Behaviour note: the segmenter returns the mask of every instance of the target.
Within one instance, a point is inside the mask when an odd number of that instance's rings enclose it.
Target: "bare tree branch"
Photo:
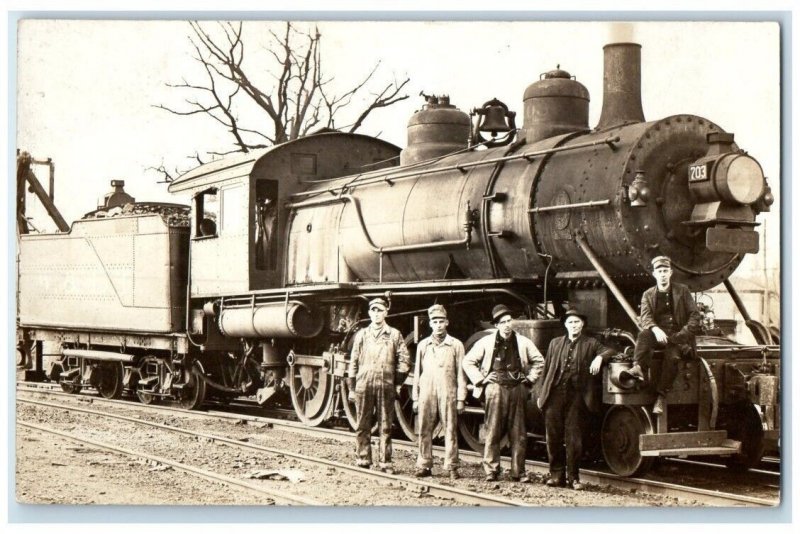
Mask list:
[[[324,74],[320,31],[316,26],[301,31],[288,21],[278,32],[273,27],[261,32],[269,43],[253,43],[254,37],[247,38],[257,55],[246,54],[243,22],[222,22],[213,25],[190,22],[189,42],[193,52],[192,58],[202,66],[205,75],[202,81],[182,79],[179,83],[166,83],[167,87],[191,93],[179,108],[164,103],[153,106],[177,116],[206,115],[231,134],[231,149],[208,150],[206,155],[221,156],[236,152],[246,152],[295,139],[320,126],[336,129],[337,122],[347,122],[346,131],[356,132],[372,112],[409,98],[403,92],[410,79],[394,80],[370,90],[375,84],[380,62],[376,63],[361,79],[343,90],[334,88],[335,77]],[[152,168],[168,177],[163,165]]]

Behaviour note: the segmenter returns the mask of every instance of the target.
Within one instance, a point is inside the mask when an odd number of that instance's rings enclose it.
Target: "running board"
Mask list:
[[[643,434],[639,436],[640,456],[680,456],[703,455],[728,455],[740,453],[741,442],[727,438],[727,431],[723,430],[715,431],[685,432],[678,432],[654,434]]]

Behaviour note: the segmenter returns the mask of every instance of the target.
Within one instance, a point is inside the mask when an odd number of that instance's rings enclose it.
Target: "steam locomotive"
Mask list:
[[[604,98],[600,122],[588,127],[589,91],[565,70],[548,71],[524,91],[524,125],[517,129],[515,113],[495,98],[466,115],[443,97],[431,97],[409,122],[406,149],[363,135],[324,131],[275,146],[206,163],[171,182],[168,191],[191,196],[191,206],[136,202],[118,187],[100,209],[73,223],[68,232],[21,236],[19,263],[19,330],[39,369],[71,393],[90,386],[109,399],[133,392],[145,404],[170,398],[191,409],[212,398],[222,402],[246,395],[267,406],[290,402],[298,418],[309,426],[340,418],[354,424],[355,406],[348,402],[346,372],[354,332],[367,323],[365,302],[379,295],[392,301],[388,322],[406,334],[410,351],[426,332],[425,310],[435,302],[445,304],[451,318],[449,331],[470,345],[489,333],[488,314],[494,304],[503,303],[515,311],[517,330],[533,339],[542,352],[562,328],[558,317],[568,302],[587,314],[589,331],[620,353],[602,372],[603,413],[597,417],[596,440],[610,469],[624,476],[645,472],[657,456],[720,455],[737,467],[752,467],[780,437],[780,350],[764,327],[750,318],[728,279],[746,255],[758,251],[757,213],[768,211],[774,200],[759,163],[735,144],[733,135],[706,118],[687,114],[645,122],[641,101],[641,47],[631,42],[604,46]],[[657,255],[671,256],[676,279],[698,292],[725,283],[759,343],[745,346],[718,336],[700,336],[697,360],[684,361],[664,413],[656,417],[649,412],[656,394],[647,386],[621,380],[639,327],[634,304],[650,284],[650,259]],[[481,449],[483,409],[475,399],[458,424],[466,444]],[[397,424],[405,435],[416,437],[409,381],[396,402]],[[529,411],[531,439],[542,439],[544,433],[533,390]],[[44,342],[57,347],[58,359],[48,370],[41,369]]]

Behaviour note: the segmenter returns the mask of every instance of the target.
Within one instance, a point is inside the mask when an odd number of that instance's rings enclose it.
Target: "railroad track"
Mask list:
[[[16,400],[19,403],[69,411],[97,417],[101,417],[159,429],[165,431],[224,444],[230,447],[285,457],[318,467],[331,468],[348,475],[382,483],[388,483],[435,497],[452,500],[466,504],[480,506],[529,506],[525,503],[492,495],[488,495],[408,477],[369,470],[335,461],[310,456],[287,450],[244,442],[222,436],[195,431],[136,418],[89,409],[21,398]],[[223,475],[218,475],[160,457],[150,455],[82,438],[18,420],[20,425],[92,445],[96,447],[135,457],[141,457],[169,465],[195,475],[251,490],[258,491],[257,487]],[[312,504],[321,505],[325,503],[292,495],[284,492],[263,492],[268,495],[287,504]]]
[[[780,499],[756,497],[695,487],[647,478],[637,478],[623,477],[610,473],[591,469],[581,469],[582,481],[591,485],[607,486],[626,491],[640,491],[664,497],[698,501],[708,505],[731,506],[777,506]],[[233,421],[244,421],[269,425],[309,436],[342,440],[352,440],[352,432],[330,428],[309,427],[297,422],[267,417],[232,413],[215,410],[197,410],[191,411],[168,405],[152,405],[146,406],[136,402],[104,399],[96,396],[61,393],[60,388],[44,387],[40,384],[35,384],[32,388],[23,382],[18,390],[69,398],[81,402],[88,402],[122,406],[132,409],[143,409],[166,413],[178,413],[190,417],[210,417]],[[528,471],[543,477],[548,472],[547,463],[529,459],[525,464]],[[416,451],[416,444],[403,440],[394,439],[393,443],[394,449]],[[480,462],[482,456],[471,451],[460,451],[461,458]],[[361,475],[372,473],[346,465],[352,471]],[[779,476],[778,472],[758,471],[754,474]],[[774,483],[763,483],[766,487],[780,488],[777,478]],[[506,468],[511,464],[508,457],[501,460]],[[442,455],[443,447],[434,447],[437,454]],[[675,463],[700,464],[694,461],[680,461]],[[407,482],[414,483],[416,479],[401,478]],[[439,490],[435,487],[432,495]],[[430,484],[418,484],[422,486],[430,486]]]
[[[221,483],[233,488],[250,492],[260,496],[265,496],[271,500],[273,504],[292,505],[321,505],[325,503],[282,491],[272,490],[262,487],[218,473],[202,469],[164,457],[124,448],[111,444],[78,436],[49,427],[21,421],[16,421],[19,426],[31,429],[46,434],[63,438],[78,443],[91,446],[98,449],[136,459],[143,459],[170,467],[202,479]]]

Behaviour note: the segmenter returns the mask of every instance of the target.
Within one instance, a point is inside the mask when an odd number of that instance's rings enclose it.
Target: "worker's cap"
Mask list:
[[[495,306],[492,311],[492,319],[493,323],[498,323],[500,319],[506,315],[511,315],[511,312],[505,305],[501,304]]]
[[[428,310],[428,315],[431,320],[438,318],[446,319],[447,315],[446,311],[443,305],[439,304],[436,304],[431,306]]]
[[[567,309],[565,313],[562,318],[562,323],[565,323],[569,317],[576,317],[580,318],[585,325],[587,322],[587,318],[585,314],[581,314],[576,308],[572,307]]]
[[[671,261],[669,257],[665,256],[657,256],[651,260],[652,268],[654,270],[660,267],[664,267],[671,268]]]
[[[385,299],[381,297],[377,297],[369,301],[368,309],[378,308],[386,312],[389,308],[389,305]]]

